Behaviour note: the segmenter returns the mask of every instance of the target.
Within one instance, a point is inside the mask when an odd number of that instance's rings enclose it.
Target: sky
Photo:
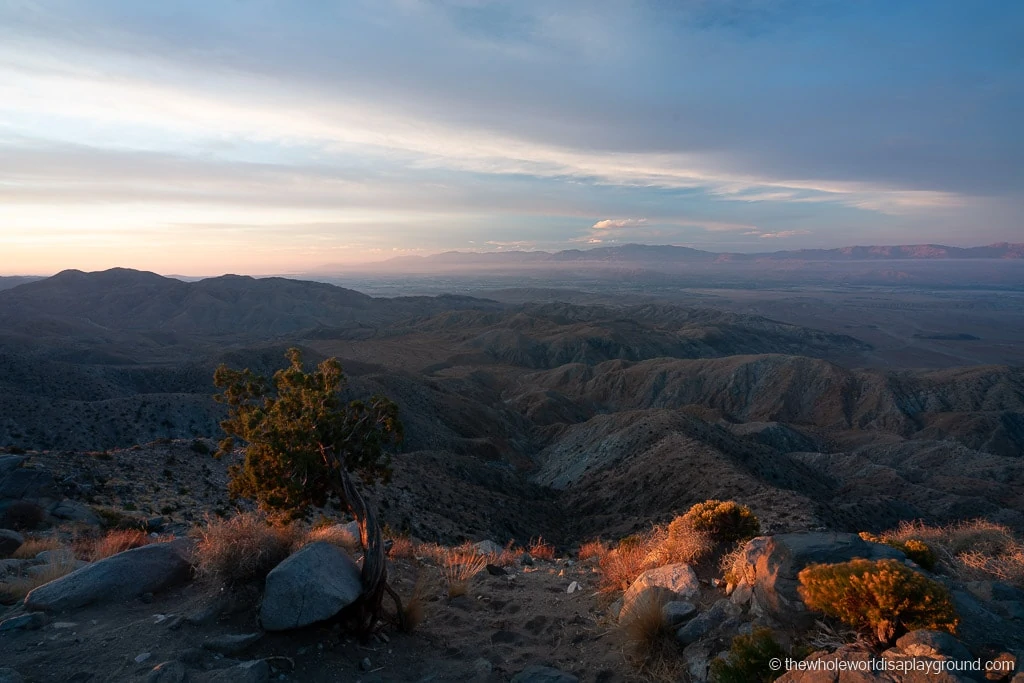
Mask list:
[[[150,3],[133,0],[0,0],[0,274],[49,274],[67,268],[133,267],[170,274],[283,273],[439,251],[551,250],[632,243],[675,244],[717,251],[749,252],[869,244],[943,243],[963,247],[1024,238],[1024,3],[927,0],[691,0],[653,1],[183,0]]]

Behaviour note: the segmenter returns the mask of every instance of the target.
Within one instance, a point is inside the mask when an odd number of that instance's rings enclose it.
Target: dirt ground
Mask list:
[[[411,595],[417,576],[423,575],[428,594],[423,621],[412,635],[388,627],[365,643],[344,633],[339,626],[319,626],[281,634],[266,634],[250,648],[228,657],[203,649],[203,643],[214,636],[258,632],[256,591],[227,595],[208,584],[196,581],[156,596],[151,601],[87,608],[56,617],[40,630],[0,632],[0,660],[18,670],[31,683],[66,681],[142,681],[158,663],[178,659],[189,667],[190,681],[243,660],[267,659],[272,668],[271,680],[311,682],[504,681],[531,664],[552,666],[574,674],[584,683],[639,680],[627,660],[620,634],[608,619],[608,599],[596,592],[598,577],[592,564],[536,560],[534,566],[506,568],[507,574],[496,576],[484,571],[474,577],[467,595],[449,599],[436,568],[409,559],[392,562],[392,582],[402,596]],[[7,608],[0,619],[20,613],[18,608]],[[581,588],[570,595],[566,590],[574,580]]]

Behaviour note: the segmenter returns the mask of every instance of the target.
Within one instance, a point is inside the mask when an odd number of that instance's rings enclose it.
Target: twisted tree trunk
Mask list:
[[[364,635],[371,633],[383,614],[382,601],[386,590],[395,602],[400,626],[404,626],[404,614],[400,597],[387,585],[387,571],[384,540],[374,511],[367,503],[344,466],[332,452],[327,451],[332,460],[339,484],[338,494],[359,525],[361,546],[365,552],[361,572],[362,594],[351,608],[356,620],[357,630]]]

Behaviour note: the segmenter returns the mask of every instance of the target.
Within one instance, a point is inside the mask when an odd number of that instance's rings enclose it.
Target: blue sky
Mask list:
[[[120,265],[181,274],[296,272],[325,263],[357,262],[447,250],[550,249],[644,242],[743,252],[856,244],[937,242],[964,246],[1024,239],[1024,4],[1018,2],[685,0],[669,2],[421,2],[412,0],[164,2],[0,0],[0,273],[39,273]]]

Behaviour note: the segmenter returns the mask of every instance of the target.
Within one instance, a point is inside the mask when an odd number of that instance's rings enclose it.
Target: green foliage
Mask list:
[[[856,559],[845,563],[808,566],[799,573],[799,592],[808,608],[837,618],[853,627],[874,635],[880,643],[888,643],[902,633],[917,629],[942,630],[954,633],[959,621],[948,592],[945,587],[895,560],[889,559],[875,561]]]
[[[888,537],[879,537],[867,532],[861,532],[860,537],[866,541],[885,544],[901,551],[911,560],[924,569],[930,571],[934,570],[938,559],[932,548],[925,542],[915,538],[903,539]]]
[[[711,665],[711,680],[715,683],[770,683],[783,674],[782,670],[773,670],[770,665],[772,659],[784,660],[789,654],[775,639],[772,630],[768,628],[759,628],[749,635],[740,635],[733,639],[727,658],[714,660]]]
[[[229,416],[220,424],[227,436],[216,453],[217,457],[232,452],[236,438],[246,443],[244,463],[230,467],[229,493],[233,496],[254,499],[265,511],[279,511],[296,517],[304,514],[310,506],[323,506],[328,500],[337,499],[344,503],[336,468],[358,473],[364,481],[388,480],[390,473],[387,446],[401,441],[402,429],[397,414],[397,405],[385,398],[376,396],[366,401],[343,402],[339,393],[346,381],[338,361],[332,358],[324,361],[312,372],[304,372],[300,350],[293,348],[286,352],[290,366],[277,372],[269,380],[247,369],[239,371],[220,365],[214,375],[214,384],[223,391],[214,398],[228,406]]]
[[[677,520],[679,524],[687,526],[695,531],[705,533],[715,540],[722,542],[731,542],[750,539],[760,534],[760,522],[750,509],[733,501],[708,500],[691,507],[682,517]]]

